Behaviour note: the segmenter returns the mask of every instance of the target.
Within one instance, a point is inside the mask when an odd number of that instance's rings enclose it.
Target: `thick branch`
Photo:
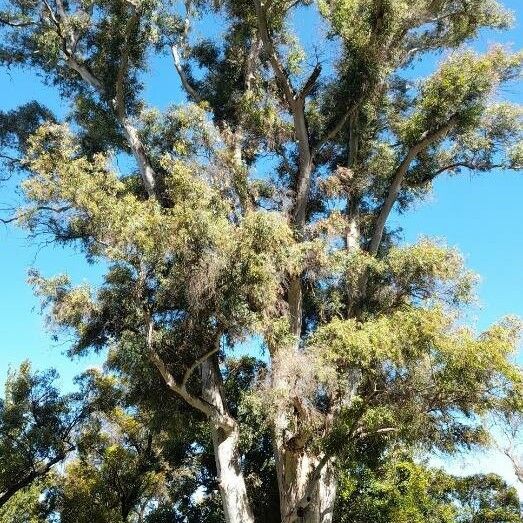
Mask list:
[[[139,14],[135,7],[132,5],[132,15],[129,19],[126,25],[124,42],[115,85],[115,100],[113,101],[118,118],[122,120],[125,118],[125,78],[127,74],[129,65],[129,41],[136,26],[139,20]]]
[[[311,74],[305,83],[298,96],[299,98],[304,99],[311,91],[315,86],[322,69],[320,64],[317,64],[313,70]]]
[[[203,362],[216,353],[220,350],[219,343],[217,346],[210,351],[206,353],[195,361],[187,370],[184,375],[182,382],[182,387],[185,387],[188,381],[194,372]]]
[[[129,41],[139,22],[139,13],[133,5],[133,13],[126,26],[125,37],[116,82],[116,98],[114,102],[116,115],[124,130],[128,142],[139,167],[144,185],[149,196],[152,198],[156,198],[156,175],[149,161],[137,130],[126,115],[124,93],[125,88],[124,83],[127,73],[129,64]]]
[[[351,106],[341,117],[333,126],[322,139],[318,145],[314,148],[313,152],[313,156],[319,154],[326,144],[335,138],[341,131],[349,120],[357,111],[359,107],[359,103]]]
[[[23,27],[27,27],[31,25],[36,25],[36,22],[31,20],[27,21],[19,20],[12,20],[0,17],[0,25],[6,25],[15,28]]]
[[[290,107],[296,99],[296,94],[290,81],[289,76],[279,58],[271,37],[269,33],[265,5],[258,0],[254,0],[258,24],[259,33],[278,83],[282,90],[286,100]]]
[[[34,469],[18,481],[9,487],[4,491],[0,493],[0,508],[6,503],[19,491],[27,487],[36,479],[45,476],[51,469],[54,465],[65,459],[66,453],[64,452],[58,454],[47,462],[39,467]],[[67,450],[72,450],[72,448]]]
[[[311,498],[312,500],[312,495],[317,483],[321,478],[322,471],[325,467],[333,458],[330,453],[325,453],[307,479],[307,486],[302,496],[296,506],[293,512],[297,512],[298,508],[306,509],[309,504]]]
[[[247,56],[245,68],[244,84],[246,92],[250,90],[252,86],[252,82],[255,77],[255,71],[256,63],[259,58],[259,55],[262,48],[262,41],[257,33],[253,38],[255,38],[251,45]]]
[[[457,117],[453,116],[445,124],[435,131],[424,136],[420,141],[410,148],[407,154],[398,167],[396,171],[392,182],[389,188],[388,193],[379,213],[375,226],[369,249],[370,254],[375,255],[377,254],[383,235],[386,222],[403,184],[404,179],[412,163],[419,153],[426,149],[429,145],[442,138],[454,127]]]
[[[123,129],[130,148],[138,165],[145,188],[151,198],[156,198],[155,181],[156,175],[149,161],[137,130],[132,124],[125,113],[123,94],[123,83],[128,66],[128,40],[138,20],[136,10],[127,25],[126,36],[116,84],[117,98],[113,105],[117,118]],[[70,68],[78,73],[82,79],[104,98],[109,98],[102,82],[97,78],[88,66],[75,53],[76,37],[71,34],[68,43],[68,35],[64,33],[60,21],[64,19],[66,15],[63,6],[60,1],[57,2],[59,13],[57,17],[47,0],[43,0],[52,21],[56,27],[56,31],[62,42],[62,50]]]
[[[309,136],[305,114],[304,97],[296,94],[293,87],[288,73],[281,62],[269,32],[266,14],[266,6],[258,0],[254,0],[257,18],[259,35],[261,39],[278,84],[282,90],[285,100],[292,115],[298,148],[298,170],[296,179],[294,204],[292,214],[292,223],[299,237],[301,237],[305,225],[312,173],[314,165],[311,153]],[[302,317],[302,288],[301,279],[298,275],[290,278],[288,289],[288,300],[292,331],[298,340],[301,333]],[[320,71],[316,68],[305,87],[313,85]]]
[[[171,47],[171,52],[176,70],[180,78],[183,87],[191,99],[198,103],[202,101],[201,97],[190,83],[182,63],[178,46],[174,44]],[[187,43],[188,35],[190,28],[191,0],[184,0],[186,14],[180,39],[182,48],[187,48]]]

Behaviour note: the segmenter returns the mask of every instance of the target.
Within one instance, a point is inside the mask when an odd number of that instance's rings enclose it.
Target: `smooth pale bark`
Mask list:
[[[332,523],[334,505],[337,485],[334,470],[331,462],[322,463],[321,459],[301,449],[297,450],[284,448],[280,443],[276,445],[276,466],[280,487],[280,505],[282,516],[282,523]]]
[[[230,428],[226,428],[210,419],[211,429],[218,480],[226,523],[254,523],[254,519],[247,493],[246,485],[241,467],[238,445],[239,439],[239,429],[235,422]],[[217,356],[213,355],[202,363],[202,394],[204,399],[223,414],[227,414],[223,400],[222,381],[219,370]]]

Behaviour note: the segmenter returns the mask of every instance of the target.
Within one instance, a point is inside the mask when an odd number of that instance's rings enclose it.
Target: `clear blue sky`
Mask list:
[[[413,241],[421,235],[435,236],[446,239],[449,245],[458,247],[465,254],[468,265],[483,277],[479,292],[481,307],[474,311],[480,329],[505,314],[516,314],[523,317],[523,236],[521,229],[523,222],[523,174],[496,172],[480,176],[465,174],[453,177],[443,177],[436,184],[433,197],[401,218],[405,241]],[[60,371],[64,388],[71,387],[72,377],[89,365],[98,362],[97,358],[91,357],[72,362],[63,354],[66,344],[59,345],[52,341],[39,312],[39,303],[26,283],[27,271],[33,265],[46,275],[68,272],[75,282],[87,281],[94,282],[99,281],[102,268],[87,265],[80,252],[51,246],[42,247],[26,238],[23,232],[9,226],[0,226],[0,290],[0,387],[5,377],[8,367],[16,365],[25,358],[30,359],[36,368],[55,367]],[[38,77],[26,71],[12,71],[0,70],[0,109],[7,110],[32,99],[40,100],[61,115],[67,110],[52,87],[44,85]],[[151,103],[160,107],[182,100],[179,83],[169,59],[157,59],[153,64],[146,95]],[[512,44],[514,48],[523,48],[523,3],[519,0],[508,0],[504,3],[516,12],[519,19],[515,28],[507,33],[484,32],[478,42],[477,49],[485,49],[491,42],[500,41]],[[3,188],[0,198],[0,206],[17,201],[13,186]],[[504,95],[511,99],[523,102],[523,90],[520,84]],[[435,64],[428,62],[412,72],[416,75],[430,69]],[[311,36],[318,30],[311,26]]]

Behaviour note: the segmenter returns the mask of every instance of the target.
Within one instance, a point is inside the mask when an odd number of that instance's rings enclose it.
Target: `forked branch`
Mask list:
[[[160,373],[166,384],[169,388],[189,404],[223,429],[224,431],[229,432],[236,428],[236,421],[226,414],[221,412],[211,404],[203,399],[190,393],[186,387],[186,383],[193,371],[204,361],[211,356],[210,352],[197,360],[193,366],[189,369],[190,373],[186,373],[182,384],[178,383],[172,374],[167,368],[163,360],[154,347],[154,323],[151,319],[147,319],[147,331],[146,338],[149,357]],[[215,349],[212,353],[216,353]]]

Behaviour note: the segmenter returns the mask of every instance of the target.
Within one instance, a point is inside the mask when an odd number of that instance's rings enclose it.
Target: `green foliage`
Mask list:
[[[0,509],[0,520],[5,523],[42,523],[48,515],[48,508],[45,498],[47,491],[52,486],[54,479],[50,474],[46,479],[34,481],[31,485],[19,491],[5,504]]]
[[[393,208],[403,211],[427,195],[435,178],[445,172],[522,169],[522,108],[496,98],[500,90],[521,73],[523,54],[494,47],[480,55],[466,47],[483,28],[507,28],[512,17],[496,0],[337,0],[333,2],[186,2],[183,7],[166,2],[7,0],[0,11],[0,64],[31,67],[57,86],[70,108],[64,123],[36,103],[0,115],[0,152],[16,152],[26,176],[22,183],[25,201],[17,217],[21,226],[61,243],[80,245],[89,261],[103,261],[108,268],[100,287],[73,286],[66,274],[50,279],[33,270],[29,279],[47,310],[51,328],[73,335],[70,355],[107,350],[106,374],[82,378],[97,412],[78,441],[79,451],[54,490],[56,507],[66,521],[118,521],[141,514],[152,522],[182,519],[221,521],[211,442],[217,431],[239,429],[238,455],[260,519],[281,519],[275,485],[277,465],[309,457],[311,466],[326,457],[353,463],[345,494],[367,507],[377,491],[385,498],[372,508],[375,520],[451,522],[467,503],[448,478],[408,461],[390,464],[380,478],[363,467],[370,455],[379,461],[395,444],[452,451],[489,442],[482,415],[517,413],[523,403],[522,370],[512,362],[520,328],[515,320],[502,321],[479,334],[461,324],[460,310],[472,301],[475,280],[456,251],[426,238],[406,247],[386,222]],[[142,81],[155,55],[170,53],[189,101],[163,110],[148,106]],[[315,63],[293,22],[304,9],[324,30]],[[269,364],[230,358],[239,342],[258,339],[268,348]],[[405,68],[434,52],[445,56],[424,80],[412,82]],[[217,369],[218,394],[211,394],[197,370],[208,358]],[[477,484],[470,484],[475,506],[488,504]],[[119,172],[116,160],[131,153],[136,164]],[[481,479],[491,497],[506,487]],[[222,36],[208,30],[208,18],[224,27]],[[303,488],[279,484],[299,501]],[[68,407],[56,414],[58,426]],[[198,410],[188,415],[185,401]]]
[[[477,337],[467,329],[453,326],[453,318],[439,308],[405,308],[388,315],[362,322],[335,319],[318,329],[310,341],[311,351],[320,355],[322,365],[334,366],[337,370],[329,375],[337,378],[331,385],[341,395],[347,379],[356,370],[364,376],[360,394],[347,413],[340,430],[349,432],[348,436],[362,431],[367,436],[380,431],[398,431],[408,439],[412,439],[450,451],[460,445],[468,446],[486,442],[479,416],[491,410],[502,410],[509,407],[512,397],[521,395],[522,382],[519,368],[509,363],[508,359],[515,350],[519,325],[511,320],[494,326]]]
[[[5,397],[0,402],[0,507],[9,501],[17,492],[30,487],[34,481],[39,481],[46,476],[57,463],[62,462],[75,447],[74,433],[87,415],[87,407],[81,403],[78,395],[61,395],[53,383],[57,377],[56,372],[50,371],[42,373],[32,372],[29,363],[24,362],[18,371],[10,374],[6,383]],[[31,499],[31,490],[25,494],[21,494],[22,498],[27,495]]]
[[[509,55],[500,48],[495,47],[486,54],[481,56],[469,51],[454,54],[440,66],[437,72],[423,82],[418,98],[414,100],[413,114],[400,124],[399,132],[407,143],[416,143],[424,133],[429,133],[452,118],[457,118],[459,131],[477,127],[481,117],[485,111],[485,106],[488,97],[499,83],[518,75],[523,59],[523,55],[519,54]]]
[[[110,523],[128,521],[132,514],[138,514],[149,502],[164,498],[166,468],[156,454],[155,448],[158,444],[158,439],[139,420],[116,408],[103,422],[95,423],[91,429],[83,434],[78,443],[80,452],[77,459],[68,463],[62,476],[57,478],[51,493],[53,507],[60,515],[60,521],[74,523],[97,521]]]
[[[521,522],[519,503],[515,489],[509,486],[498,476],[494,474],[459,477],[449,475],[441,470],[428,467],[405,456],[389,456],[380,468],[361,467],[347,470],[342,473],[342,483],[340,496],[337,507],[337,521],[355,523],[396,523],[425,522],[438,523]]]

